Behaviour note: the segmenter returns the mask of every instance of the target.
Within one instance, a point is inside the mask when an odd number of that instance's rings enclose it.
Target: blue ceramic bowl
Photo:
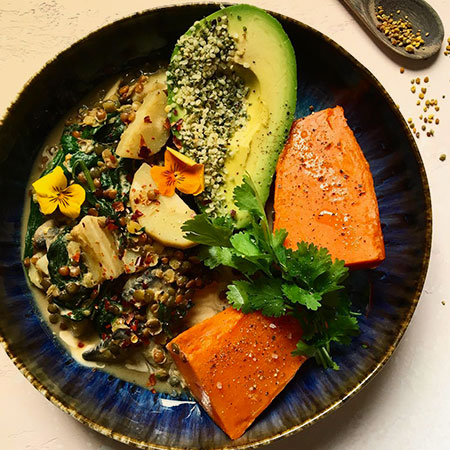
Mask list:
[[[389,96],[373,76],[345,51],[323,35],[303,24],[275,14],[291,38],[297,56],[299,79],[297,117],[310,114],[310,105],[316,110],[341,105],[371,167],[378,199],[386,247],[386,260],[380,267],[367,273],[372,282],[372,304],[369,312],[361,316],[361,335],[348,347],[335,349],[340,371],[322,370],[312,361],[307,362],[288,386],[239,440],[231,441],[195,402],[156,394],[98,371],[94,371],[76,363],[55,340],[37,312],[22,269],[20,248],[21,224],[26,186],[32,164],[44,139],[60,117],[85,94],[104,78],[148,61],[167,60],[176,40],[192,23],[217,9],[217,4],[179,6],[153,10],[118,21],[90,35],[59,55],[29,82],[3,119],[0,131],[0,289],[0,336],[7,353],[31,383],[56,405],[90,427],[115,439],[144,448],[244,448],[269,442],[303,428],[336,408],[357,391],[382,368],[402,337],[418,301],[428,265],[431,239],[431,203],[425,171],[417,148],[406,124]]]

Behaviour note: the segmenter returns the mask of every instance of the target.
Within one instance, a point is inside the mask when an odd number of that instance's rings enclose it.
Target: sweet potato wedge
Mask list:
[[[259,313],[243,314],[230,307],[218,314],[196,325],[174,338],[167,346],[193,395],[216,423],[232,440],[240,437],[256,418],[271,402],[293,377],[306,358],[291,355],[301,334],[298,322],[291,317],[267,318]]]
[[[303,240],[328,249],[332,257],[344,260],[347,266],[354,268],[375,267],[385,259],[385,252],[376,196],[369,166],[345,118],[343,109],[338,106],[331,109],[326,109],[294,122],[289,138],[277,164],[274,205],[275,215],[274,229],[287,229],[288,233],[285,245],[291,248],[296,248],[297,243]]]

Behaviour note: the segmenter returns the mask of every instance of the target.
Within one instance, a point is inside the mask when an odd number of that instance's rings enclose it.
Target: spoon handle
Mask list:
[[[374,0],[341,0],[344,4],[362,19],[365,23],[369,25],[369,21],[367,20],[367,16],[370,15],[371,9],[373,10],[373,15],[375,15],[375,9]]]

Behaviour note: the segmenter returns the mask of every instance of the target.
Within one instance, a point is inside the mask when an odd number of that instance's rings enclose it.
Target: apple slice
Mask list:
[[[180,229],[184,222],[194,217],[196,213],[187,206],[185,202],[176,194],[171,197],[159,195],[157,190],[157,186],[151,175],[150,167],[147,163],[143,163],[134,176],[130,192],[130,204],[139,224],[145,228],[146,233],[163,244],[167,246],[178,248],[188,248],[197,244],[184,238],[184,232]]]

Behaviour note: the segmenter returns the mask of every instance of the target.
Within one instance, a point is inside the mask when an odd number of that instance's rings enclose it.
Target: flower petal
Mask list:
[[[194,160],[191,159],[179,152],[175,150],[168,147],[165,153],[165,164],[168,168],[171,164],[178,162],[188,167],[192,167],[197,164]]]
[[[59,208],[62,213],[63,214],[73,219],[79,216],[81,206],[85,200],[86,194],[84,188],[77,184],[72,184],[60,193],[59,202]]]
[[[34,182],[32,185],[38,196],[45,197],[51,197],[57,195],[59,191],[64,190],[67,186],[67,180],[61,167],[57,166],[55,169],[48,174]]]
[[[181,192],[188,194],[199,195],[204,189],[204,168],[203,164],[196,164],[177,173],[177,177],[176,188]]]
[[[175,183],[174,174],[165,167],[157,166],[152,166],[150,170],[151,177],[152,177],[161,195],[170,197],[174,195],[175,191]]]
[[[57,196],[43,196],[37,195],[37,199],[40,207],[40,211],[45,215],[49,215],[53,213],[55,211],[59,204]]]

